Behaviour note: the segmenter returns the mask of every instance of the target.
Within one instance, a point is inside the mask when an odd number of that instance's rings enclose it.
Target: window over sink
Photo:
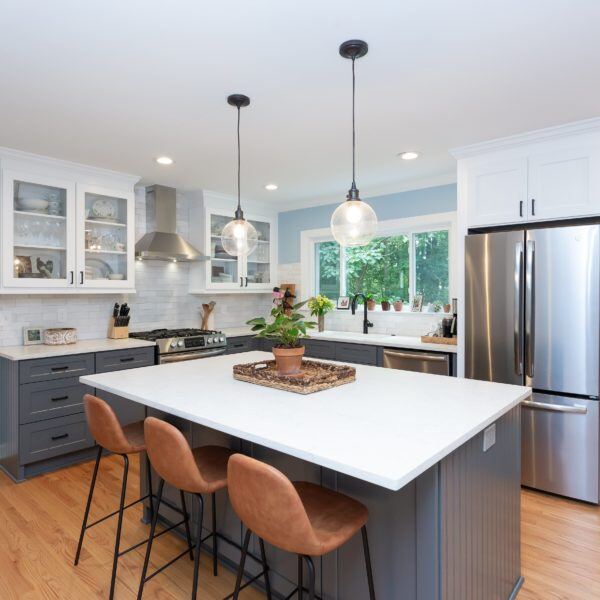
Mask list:
[[[341,248],[324,229],[303,232],[303,281],[309,284],[309,295],[321,294],[335,300],[340,296],[350,296],[356,292],[371,293],[377,298],[400,299],[409,304],[417,294],[423,297],[423,306],[436,303],[445,304],[452,298],[453,256],[454,213],[380,222],[379,234],[365,247]],[[305,271],[310,271],[310,277],[305,276]],[[313,264],[304,264],[311,260]]]

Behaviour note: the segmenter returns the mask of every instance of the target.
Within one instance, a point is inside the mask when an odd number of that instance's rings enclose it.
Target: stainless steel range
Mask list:
[[[199,359],[226,353],[227,341],[225,334],[217,331],[196,329],[158,329],[150,331],[130,333],[130,337],[156,342],[159,364]]]

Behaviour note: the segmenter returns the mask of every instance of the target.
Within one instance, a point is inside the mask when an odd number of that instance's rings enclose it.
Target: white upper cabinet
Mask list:
[[[473,228],[600,215],[600,119],[568,125],[484,143],[454,151],[454,155],[458,158],[459,212],[466,214],[467,226]]]
[[[492,224],[504,224],[527,220],[528,203],[527,184],[528,177],[527,160],[523,158],[497,160],[476,165],[469,169],[467,187],[470,200],[469,205],[469,225],[474,227]]]
[[[133,186],[137,178],[125,175],[8,150],[0,148],[0,161],[2,180],[0,203],[2,216],[1,233],[1,293],[76,293],[135,292],[134,270],[135,214]]]
[[[250,210],[244,210],[244,216],[256,228],[258,235],[257,247],[250,255],[243,257],[234,257],[226,253],[221,242],[221,233],[224,227],[233,217],[235,203],[231,198],[210,192],[205,192],[202,200],[193,203],[191,211],[191,222],[205,224],[199,229],[203,235],[195,235],[192,230],[190,241],[206,255],[207,260],[192,265],[190,276],[190,293],[219,292],[236,293],[269,292],[276,284],[277,219],[275,213],[268,215],[257,214]]]
[[[530,219],[535,220],[542,220],[591,215],[600,213],[600,188],[599,184],[600,164],[600,147],[585,146],[580,148],[570,149],[560,149],[547,153],[530,156],[529,161],[529,175]]]

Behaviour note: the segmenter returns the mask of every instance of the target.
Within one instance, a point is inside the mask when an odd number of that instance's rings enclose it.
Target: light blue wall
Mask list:
[[[368,201],[375,211],[379,221],[408,217],[444,212],[455,211],[457,206],[457,191],[456,184],[439,186],[369,198]],[[329,227],[331,215],[337,204],[331,204],[278,213],[279,249],[279,263],[294,263],[300,261],[300,231]]]

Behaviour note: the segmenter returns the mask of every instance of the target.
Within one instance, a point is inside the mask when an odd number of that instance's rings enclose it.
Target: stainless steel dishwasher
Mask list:
[[[450,376],[450,360],[448,354],[406,350],[388,348],[384,348],[383,353],[383,367],[387,368]]]

